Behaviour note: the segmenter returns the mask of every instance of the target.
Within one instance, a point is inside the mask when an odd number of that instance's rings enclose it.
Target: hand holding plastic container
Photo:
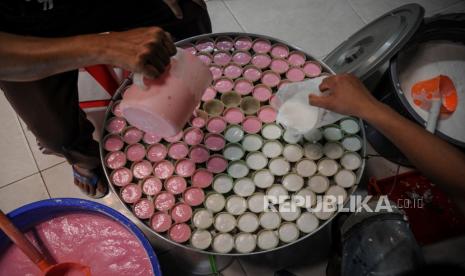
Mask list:
[[[315,128],[334,123],[345,116],[309,104],[308,99],[310,94],[322,95],[322,94],[318,88],[325,76],[300,82],[290,83],[283,86],[277,91],[277,100],[273,105],[278,111],[277,118],[277,122],[297,135],[304,134]]]
[[[212,80],[212,76],[210,70],[197,57],[186,51],[178,48],[176,55],[171,58],[170,64],[162,75],[156,79],[146,79],[140,74],[134,74],[134,82],[124,93],[120,106],[123,115],[130,124],[148,133],[164,137],[170,137],[175,135],[181,131],[190,118],[194,110],[200,102],[204,91],[210,84]]]

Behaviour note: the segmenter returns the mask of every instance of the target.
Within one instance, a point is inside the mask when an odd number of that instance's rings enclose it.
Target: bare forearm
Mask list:
[[[454,147],[432,134],[426,131],[418,125],[408,120],[384,104],[378,103],[376,107],[363,114],[362,118],[375,127],[397,146],[401,150],[417,169],[423,173],[432,181],[437,184],[441,184],[456,191],[465,192],[465,155]]]
[[[55,74],[87,66],[104,62],[102,52],[105,50],[98,35],[86,35],[61,38],[42,38],[21,36],[4,33],[0,33],[0,80],[15,81],[28,81],[40,79]]]

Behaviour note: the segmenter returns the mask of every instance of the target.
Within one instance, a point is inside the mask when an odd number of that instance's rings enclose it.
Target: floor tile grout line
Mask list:
[[[355,8],[351,2],[350,0],[346,0],[349,5],[354,12],[360,19],[365,25],[369,23],[359,14],[359,13]]]
[[[21,178],[11,182],[2,186],[0,186],[0,190],[4,188],[12,185],[16,183],[26,179],[37,174],[40,174],[40,172],[34,172],[34,173],[27,175]]]
[[[28,139],[27,138],[25,131],[22,124],[21,123],[18,115],[16,115],[17,120],[20,125],[21,130],[25,139],[35,164],[45,189],[47,193],[49,198],[51,198],[51,195],[45,182],[45,180],[43,177],[37,161],[33,153],[32,148]]]
[[[241,258],[238,258],[236,259],[241,269],[244,274],[244,276],[247,276],[247,273],[244,266],[243,265],[240,259]]]
[[[226,8],[234,19],[239,26],[242,30],[243,32],[247,32],[245,28],[239,21],[236,17],[227,3],[223,0],[221,0],[221,1]]]
[[[62,161],[61,161],[58,163],[52,165],[46,168],[39,170],[40,173],[45,172],[45,171],[58,166],[64,164],[62,163],[66,163],[68,161],[64,160]]]

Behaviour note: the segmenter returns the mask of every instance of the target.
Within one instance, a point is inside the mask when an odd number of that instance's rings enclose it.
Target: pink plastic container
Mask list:
[[[126,91],[120,104],[123,115],[131,124],[146,132],[159,135],[163,137],[173,136],[180,132],[190,118],[192,113],[201,100],[202,95],[213,79],[208,67],[203,64],[198,58],[184,50],[178,49],[177,53],[171,60],[170,68],[161,76],[154,80],[150,80],[146,79],[137,85],[133,84]],[[139,87],[144,84],[147,86],[147,91]]]

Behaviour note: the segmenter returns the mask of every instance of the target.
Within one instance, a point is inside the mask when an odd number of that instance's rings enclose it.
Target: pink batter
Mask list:
[[[193,187],[204,188],[208,188],[206,187],[210,186],[213,181],[213,174],[209,171],[204,169],[200,169],[196,171],[195,172],[191,178],[191,182]]]
[[[205,141],[204,141],[207,148],[213,151],[218,151],[223,149],[225,145],[225,140],[221,135],[215,134],[209,134],[205,136]]]
[[[75,262],[84,264],[90,267],[92,275],[105,276],[119,275],[117,276],[154,275],[149,258],[139,240],[122,225],[112,219],[97,214],[87,213],[71,213],[54,218],[35,226],[36,237],[30,232],[26,235],[37,245],[37,238],[40,239],[41,248],[45,249],[57,262]],[[22,252],[17,246],[10,246],[2,255],[0,259],[0,274],[10,276],[41,275],[40,271]]]
[[[197,146],[192,147],[189,153],[189,158],[196,163],[203,163],[207,161],[210,155],[208,149],[205,147],[201,145]]]
[[[249,63],[252,57],[251,56],[248,52],[238,51],[234,53],[232,59],[234,62],[242,66],[243,66]]]
[[[210,100],[214,99],[217,93],[215,89],[212,87],[208,87],[205,91],[203,95],[202,96],[202,101],[206,102]]]
[[[126,155],[128,160],[133,162],[137,161],[141,161],[145,157],[146,153],[145,147],[141,144],[140,143],[136,143],[136,144],[129,145],[126,149]]]
[[[172,224],[172,220],[170,215],[164,212],[156,212],[152,217],[150,223],[152,229],[159,233],[165,232],[169,230],[170,229]]]
[[[232,58],[229,53],[223,52],[218,52],[214,54],[213,59],[214,63],[221,66],[224,66],[230,62]]]
[[[140,179],[142,179],[151,175],[153,168],[151,162],[150,162],[146,160],[142,160],[132,165],[132,172],[134,177]]]
[[[226,109],[223,115],[225,120],[229,123],[232,124],[240,124],[244,119],[244,115],[240,108],[235,107],[231,107],[231,108]]]
[[[247,95],[251,93],[254,87],[252,82],[246,79],[237,79],[235,82],[234,90],[241,95]]]
[[[141,219],[148,219],[153,215],[154,211],[154,205],[152,201],[144,198],[140,200],[133,205],[133,211],[136,216],[137,217]]]
[[[166,156],[168,151],[166,147],[162,144],[157,143],[152,145],[148,148],[146,156],[147,156],[147,159],[153,162],[158,162],[164,160]]]
[[[272,95],[272,91],[268,86],[261,84],[260,84],[256,86],[255,87],[253,91],[253,97],[262,102],[269,100]]]
[[[191,187],[186,190],[183,195],[184,202],[191,206],[196,206],[200,205],[204,202],[205,198],[205,195],[202,189],[194,187]]]
[[[235,50],[248,51],[252,46],[252,40],[248,37],[240,37],[235,40],[234,47],[237,49]]]
[[[120,168],[113,171],[110,176],[111,180],[112,183],[117,186],[122,186],[120,187],[127,185],[132,182],[133,176],[132,171],[127,168],[123,167],[124,168]]]
[[[171,193],[175,195],[183,193],[186,189],[187,188],[187,184],[186,180],[182,177],[178,176],[172,176],[166,180],[164,185],[166,190]]]
[[[113,169],[117,169],[123,167],[126,163],[126,154],[120,151],[114,151],[116,152],[111,152],[107,154],[105,158],[105,162],[108,168]]]
[[[151,145],[157,143],[161,141],[161,137],[160,136],[148,133],[145,133],[142,140],[147,144]]]
[[[203,52],[212,52],[214,50],[214,46],[215,46],[214,42],[210,40],[203,40],[198,42],[197,42],[195,47],[198,51]]]
[[[186,157],[189,151],[189,149],[186,143],[181,142],[172,143],[168,150],[168,156],[173,159],[178,160],[183,158]]]
[[[196,50],[194,45],[192,44],[187,44],[186,46],[182,47],[182,48],[193,55],[195,55],[197,52],[197,50]]]
[[[271,123],[275,121],[277,116],[277,112],[276,111],[273,107],[269,106],[263,106],[258,112],[257,114],[259,119],[264,123]]]
[[[223,132],[227,125],[226,121],[221,117],[213,117],[209,119],[206,126],[207,130],[211,133],[219,133]],[[203,134],[200,138],[199,144],[203,137]]]
[[[136,184],[129,184],[122,188],[120,192],[122,198],[124,202],[131,204],[136,202],[140,199],[142,195],[142,191],[140,186]]]
[[[214,84],[214,88],[219,92],[222,93],[228,92],[232,90],[234,85],[233,81],[227,78],[221,78],[217,80],[216,80]]]
[[[174,166],[171,162],[167,160],[165,160],[158,162],[154,167],[154,175],[160,179],[166,179],[172,175],[173,175],[174,171]]]
[[[173,136],[169,137],[164,137],[164,140],[170,143],[173,143],[181,140],[183,136],[183,131],[180,131],[179,133]]]
[[[161,180],[155,177],[149,177],[145,179],[142,184],[142,190],[144,194],[151,196],[153,196],[161,192],[163,186]]]
[[[245,67],[243,74],[243,77],[248,80],[252,82],[254,82],[260,79],[262,74],[260,69],[258,67],[252,66],[248,65],[250,66]]]
[[[175,205],[171,211],[171,216],[173,220],[175,223],[179,223],[186,222],[191,219],[192,215],[192,208],[188,205],[184,203],[180,203],[176,205]]]
[[[247,116],[242,123],[243,130],[248,133],[251,134],[255,134],[261,131],[262,123],[259,118],[252,116]]]
[[[305,73],[301,69],[297,67],[293,67],[288,70],[286,74],[287,79],[293,82],[297,82],[302,81],[305,79]]]
[[[216,48],[223,51],[228,51],[232,49],[234,45],[233,41],[231,39],[227,38],[221,38],[216,41]]]
[[[128,127],[124,132],[123,136],[123,140],[127,143],[130,144],[134,144],[139,142],[142,138],[144,134],[142,131],[134,127]]]
[[[215,80],[221,77],[223,73],[223,72],[222,68],[218,66],[213,65],[209,67],[210,72],[212,73],[213,80]]]
[[[124,145],[124,143],[120,136],[113,134],[109,134],[111,135],[107,135],[104,139],[104,149],[108,151],[118,151],[122,149]]]
[[[155,207],[157,210],[162,211],[169,211],[175,204],[175,199],[174,195],[168,192],[161,192],[161,193],[157,195],[154,201]]]
[[[273,59],[270,66],[271,70],[279,74],[282,74],[288,71],[289,67],[289,65],[287,61],[283,59]]]
[[[120,101],[115,102],[112,106],[112,113],[117,117],[122,117],[122,114],[120,105]]]
[[[266,53],[270,51],[271,49],[271,45],[270,41],[263,39],[257,39],[253,44],[252,49],[257,53]]]
[[[271,55],[276,58],[284,58],[288,57],[289,53],[289,50],[287,46],[280,44],[276,44],[278,45],[274,45],[271,50]]]
[[[212,63],[212,59],[211,55],[210,55],[206,53],[198,53],[197,56],[200,61],[204,64],[208,66]]]
[[[301,52],[294,51],[296,52],[291,52],[288,58],[288,61],[290,65],[295,66],[300,66],[304,65],[304,64],[306,60],[306,55]]]
[[[303,68],[303,70],[308,77],[316,77],[320,75],[322,71],[321,67],[318,63],[310,61],[309,61],[307,62],[306,62]]]
[[[170,239],[176,242],[181,243],[188,241],[191,235],[191,230],[189,226],[187,224],[183,223],[179,223],[172,226],[169,232]]]
[[[195,162],[189,159],[181,159],[183,160],[179,160],[176,164],[175,169],[176,174],[183,177],[188,177],[192,176],[195,171],[196,167]]]
[[[232,79],[238,78],[238,77],[242,75],[242,72],[243,70],[241,66],[234,64],[228,64],[224,69],[224,73],[225,77]]]
[[[251,61],[253,65],[260,69],[263,69],[269,66],[271,62],[271,57],[266,54],[256,54],[252,59],[252,61]]]
[[[263,73],[262,78],[261,80],[263,84],[268,86],[270,87],[274,87],[278,85],[280,83],[281,79],[279,75],[272,71],[267,71]]]
[[[121,133],[123,130],[127,125],[127,124],[124,118],[116,117],[114,117],[109,120],[108,120],[107,124],[105,128],[109,133]]]
[[[210,172],[215,173],[220,173],[226,170],[228,163],[226,159],[224,159],[224,157],[220,155],[212,155],[207,162],[207,168]]]
[[[201,143],[203,139],[204,135],[203,131],[199,128],[193,127],[192,128],[188,128],[184,133],[184,140],[186,144],[191,145],[197,145]]]
[[[200,117],[193,117],[191,121],[191,125],[194,127],[201,128],[205,126],[206,122],[206,120],[204,118]]]

